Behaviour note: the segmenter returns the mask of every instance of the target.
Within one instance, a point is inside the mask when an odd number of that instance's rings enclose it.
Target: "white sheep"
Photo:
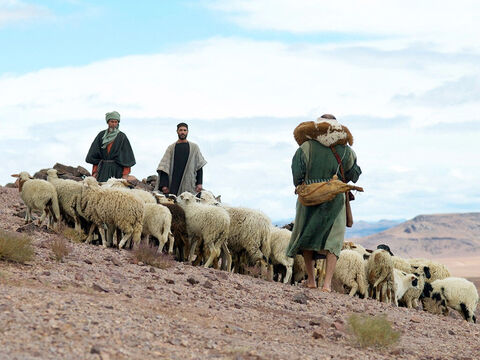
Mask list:
[[[302,282],[305,278],[307,273],[306,272],[306,268],[304,259],[302,255],[296,255],[294,258],[293,272],[292,281],[293,284],[297,284]]]
[[[191,262],[196,251],[197,243],[200,241],[206,260],[204,267],[208,268],[212,263],[218,259],[222,251],[226,254],[227,260],[227,267],[231,267],[231,257],[227,245],[227,240],[230,223],[230,217],[225,209],[221,207],[205,205],[197,202],[195,196],[187,191],[177,197],[177,202],[183,209],[185,213],[187,229],[190,246],[190,251],[188,259]]]
[[[27,208],[26,212],[25,221],[28,222],[32,221],[32,216],[31,214],[32,210],[37,210],[42,211],[42,214],[38,221],[39,227],[43,222],[48,214],[48,226],[51,227],[56,223],[60,221],[60,211],[58,201],[58,196],[55,187],[50,183],[44,180],[38,179],[33,179],[28,172],[22,172],[18,174],[14,174],[11,176],[19,178],[19,189],[20,195]]]
[[[477,289],[473,283],[463,278],[453,277],[450,277],[436,280],[431,283],[426,283],[424,288],[423,295],[424,297],[433,300],[431,301],[442,309],[443,314],[447,314],[448,312],[447,306],[458,311],[466,321],[476,323],[475,313],[479,300]],[[431,310],[428,305],[423,308],[427,311],[434,313],[438,313],[437,309]],[[425,301],[424,305],[429,303]]]
[[[290,257],[287,257],[286,252],[290,239],[291,235],[291,231],[284,229],[273,227],[271,228],[270,247],[270,256],[269,258],[273,266],[274,265],[282,265],[285,267],[286,271],[285,277],[283,279],[283,283],[289,283],[291,279],[293,270],[294,259]]]
[[[376,249],[370,256],[367,261],[367,279],[370,286],[371,286],[370,297],[373,297],[373,291],[375,291],[377,300],[387,302],[391,299],[391,294],[393,291],[393,263],[390,255],[386,250],[380,249]]]
[[[150,203],[144,205],[144,211],[142,233],[144,237],[144,243],[148,243],[149,234],[157,238],[159,242],[159,246],[157,252],[160,253],[168,240],[170,240],[168,253],[173,253],[173,237],[171,233],[171,229],[172,215],[167,207],[157,204],[148,204]]]
[[[364,260],[367,260],[372,252],[372,250],[368,250],[366,249],[361,245],[360,244],[349,241],[348,242],[344,242],[342,246],[342,250],[353,250],[360,254]]]
[[[132,194],[145,203],[156,204],[157,200],[153,194],[147,191],[140,189],[130,189],[130,185],[126,179],[120,178],[122,179],[116,178],[111,178],[101,185],[103,187],[119,189],[126,191]]]
[[[408,290],[414,288],[418,288],[418,276],[410,273],[407,273],[396,268],[393,269],[394,287],[394,294],[393,298],[395,305],[399,306],[398,305],[398,300],[400,300]]]
[[[341,251],[335,267],[333,278],[342,283],[341,284],[350,288],[349,296],[354,296],[357,292],[366,298],[367,294],[368,286],[366,275],[366,263],[358,251],[346,249]]]
[[[233,265],[236,272],[243,273],[244,268],[251,264],[266,267],[265,261],[270,255],[269,239],[272,226],[271,220],[261,211],[243,207],[233,207],[218,203],[219,198],[214,196],[210,191],[203,191],[198,195],[201,202],[213,205],[217,204],[226,209],[230,217],[230,225],[227,243],[232,256]],[[246,261],[241,260],[246,258]],[[246,257],[242,255],[246,254]]]
[[[57,192],[60,210],[64,217],[69,217],[74,220],[75,229],[78,233],[82,233],[80,217],[80,207],[82,188],[82,183],[72,180],[67,180],[58,178],[57,169],[49,169],[47,172],[47,181],[53,184]]]
[[[102,242],[103,246],[107,247],[112,235],[116,228],[119,228],[124,234],[118,246],[122,248],[128,240],[133,239],[134,244],[139,244],[141,237],[144,209],[144,204],[134,196],[121,190],[100,187],[94,177],[86,177],[83,182],[81,205],[82,213],[99,228],[102,238]],[[107,225],[109,232],[109,238],[106,237],[103,228],[103,224]],[[92,232],[94,227],[92,224],[87,240],[91,238]]]

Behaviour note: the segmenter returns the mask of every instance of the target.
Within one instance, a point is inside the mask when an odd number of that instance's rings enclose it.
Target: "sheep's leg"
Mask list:
[[[104,248],[108,247],[107,236],[106,232],[105,234],[105,229],[103,225],[101,226],[99,226],[98,229],[100,233],[102,241],[102,244]]]
[[[225,271],[231,272],[232,266],[232,258],[231,254],[229,250],[226,242],[224,242],[221,247],[222,251],[222,269],[223,267]]]
[[[88,235],[85,241],[85,243],[90,244],[92,242],[93,234],[94,231],[96,226],[93,222],[90,227]]]
[[[41,216],[38,221],[38,226],[41,226],[48,213],[49,212],[45,210],[47,209],[44,209]]]
[[[174,237],[172,233],[170,231],[168,234],[169,247],[168,252],[169,254],[173,254],[174,246]]]
[[[192,239],[190,237],[189,240],[190,244],[191,244],[189,253],[188,258],[188,262],[192,262],[193,261],[193,257],[195,253],[198,241],[198,240],[196,237]]]
[[[129,234],[124,234],[124,235],[120,242],[118,246],[120,250],[121,249],[122,249],[126,243],[128,241],[129,241],[132,236],[132,233],[127,233]]]
[[[214,243],[209,243],[208,246],[209,252],[210,250],[209,256],[204,266],[206,268],[210,267],[210,266],[215,258],[216,257],[218,257],[218,253]]]

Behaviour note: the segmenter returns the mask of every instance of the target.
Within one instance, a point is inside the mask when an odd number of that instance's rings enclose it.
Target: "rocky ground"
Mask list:
[[[174,262],[166,270],[132,263],[130,252],[77,243],[70,243],[71,253],[61,262],[56,261],[48,244],[59,235],[34,226],[23,228],[34,239],[35,259],[25,265],[0,261],[0,359],[142,359],[146,358],[171,359],[393,359],[478,359],[480,352],[480,325],[467,323],[454,311],[449,317],[431,315],[419,310],[411,310],[335,293],[329,293],[266,281],[252,277],[196,267]],[[347,319],[352,313],[365,314],[385,314],[401,334],[400,342],[391,349],[360,348],[348,330]],[[0,187],[0,229],[15,231],[25,224],[16,214],[24,208],[16,190]]]

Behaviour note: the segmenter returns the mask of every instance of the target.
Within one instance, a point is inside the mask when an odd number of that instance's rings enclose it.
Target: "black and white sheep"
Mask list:
[[[289,230],[280,228],[273,227],[271,228],[270,247],[270,254],[269,259],[272,265],[280,265],[284,266],[286,270],[285,275],[283,279],[283,283],[288,283],[291,281],[293,270],[294,259],[286,255],[287,248],[290,241],[291,233]]]
[[[458,311],[466,321],[476,323],[475,313],[479,300],[479,296],[475,285],[471,282],[463,278],[453,277],[450,277],[436,280],[431,283],[426,283],[424,288],[423,295],[426,299],[431,299],[432,302],[424,302],[424,310],[434,313],[438,313],[438,308],[431,310],[432,303],[441,309],[444,315],[448,313],[447,306]]]
[[[407,273],[398,269],[394,268],[393,270],[394,286],[394,294],[393,299],[394,303],[398,306],[398,301],[404,296],[406,292],[410,289],[418,288],[418,276],[411,273]]]

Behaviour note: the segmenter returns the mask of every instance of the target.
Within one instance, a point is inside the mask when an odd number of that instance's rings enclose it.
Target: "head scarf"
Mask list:
[[[112,142],[114,141],[117,136],[119,132],[119,123],[116,128],[109,132],[109,128],[106,130],[102,138],[102,144],[101,148],[104,149]],[[120,122],[120,114],[116,111],[112,111],[114,112],[110,112],[106,113],[106,120],[107,124],[110,119],[117,120]]]

